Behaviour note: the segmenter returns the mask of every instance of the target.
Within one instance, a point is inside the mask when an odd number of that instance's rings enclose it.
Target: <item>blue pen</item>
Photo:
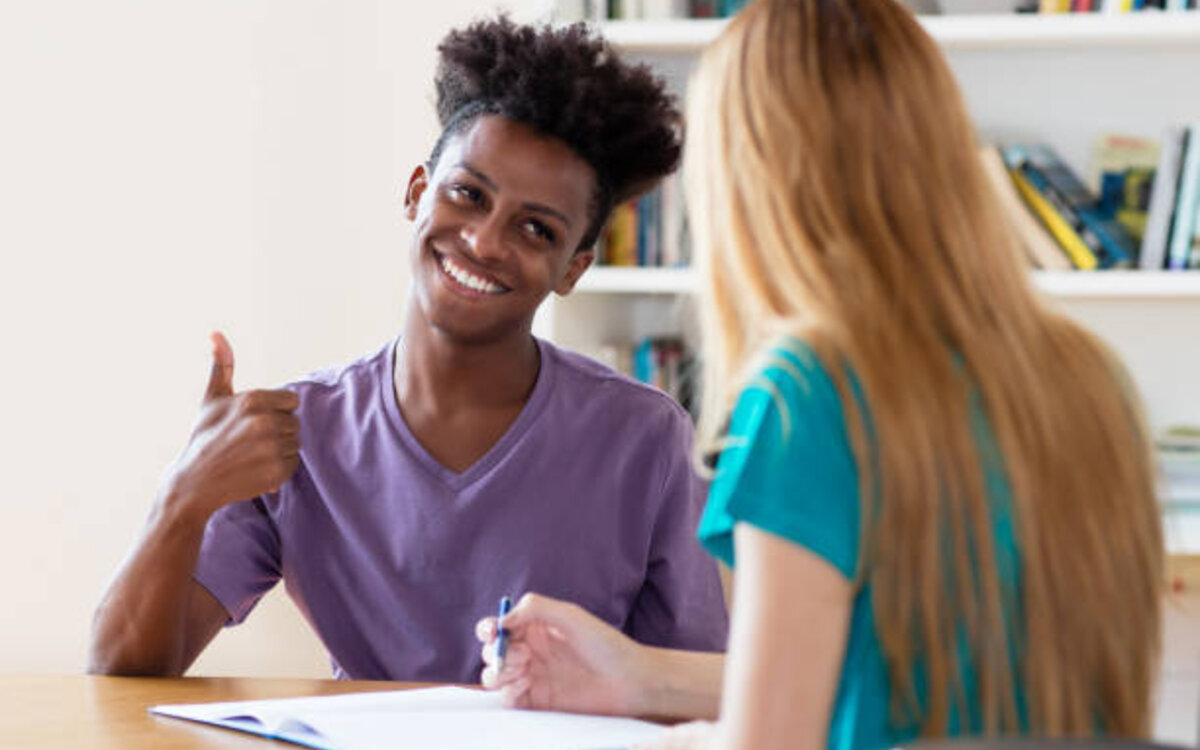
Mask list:
[[[507,639],[507,632],[503,627],[503,619],[512,610],[512,602],[509,596],[506,595],[501,598],[499,605],[497,622],[496,650],[498,662],[498,669],[502,669],[503,662],[506,653]]]

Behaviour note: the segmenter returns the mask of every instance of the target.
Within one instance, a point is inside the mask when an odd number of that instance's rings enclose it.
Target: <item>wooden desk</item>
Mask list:
[[[99,750],[190,750],[198,748],[233,748],[241,750],[294,747],[233,731],[149,714],[147,708],[155,704],[260,699],[391,690],[425,686],[411,683],[231,678],[185,678],[175,679],[73,676],[0,677],[0,747],[27,750],[48,750],[88,748]]]

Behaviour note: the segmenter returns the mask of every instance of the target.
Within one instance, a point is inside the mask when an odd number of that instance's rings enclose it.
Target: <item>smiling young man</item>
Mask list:
[[[279,578],[328,649],[338,678],[475,682],[481,667],[472,627],[503,595],[534,591],[568,599],[646,644],[701,651],[723,649],[727,622],[717,571],[694,537],[704,489],[689,467],[691,424],[685,412],[663,394],[531,336],[533,314],[549,293],[567,294],[594,258],[593,245],[613,205],[642,191],[673,169],[679,159],[679,115],[660,83],[643,68],[627,66],[583,27],[527,27],[500,18],[451,33],[441,45],[437,108],[444,129],[428,162],[413,170],[403,210],[416,229],[411,249],[412,291],[403,330],[396,340],[350,365],[321,372],[279,391],[234,392],[232,352],[222,336],[214,336],[214,364],[200,419],[153,506],[149,523],[96,609],[90,670],[126,674],[182,674],[224,625],[240,623]]]

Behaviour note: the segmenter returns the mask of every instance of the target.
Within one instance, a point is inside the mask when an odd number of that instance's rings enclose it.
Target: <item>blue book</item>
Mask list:
[[[657,361],[655,354],[654,342],[647,337],[638,345],[633,354],[632,370],[634,378],[643,383],[653,383],[656,377]]]
[[[1138,249],[1136,242],[1114,216],[1107,216],[1101,210],[1097,199],[1052,150],[1045,146],[1033,146],[1025,149],[1026,159],[1022,171],[1036,188],[1043,193],[1054,207],[1072,226],[1097,257],[1100,268],[1130,267]]]

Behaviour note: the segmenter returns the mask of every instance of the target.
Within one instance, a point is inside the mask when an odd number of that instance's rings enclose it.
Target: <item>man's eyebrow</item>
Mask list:
[[[557,218],[569,229],[571,225],[571,221],[566,215],[548,206],[541,204],[527,202],[521,205],[526,209],[535,212],[550,215]]]
[[[572,224],[571,220],[562,212],[544,204],[527,202],[521,205],[527,210],[552,216],[556,218],[569,228]],[[481,171],[467,162],[463,161],[455,165],[473,176],[485,185],[489,190],[498,191],[498,185]]]
[[[465,161],[457,164],[456,166],[466,171],[485,184],[488,189],[494,191],[498,190],[498,186],[486,175],[482,172]]]

